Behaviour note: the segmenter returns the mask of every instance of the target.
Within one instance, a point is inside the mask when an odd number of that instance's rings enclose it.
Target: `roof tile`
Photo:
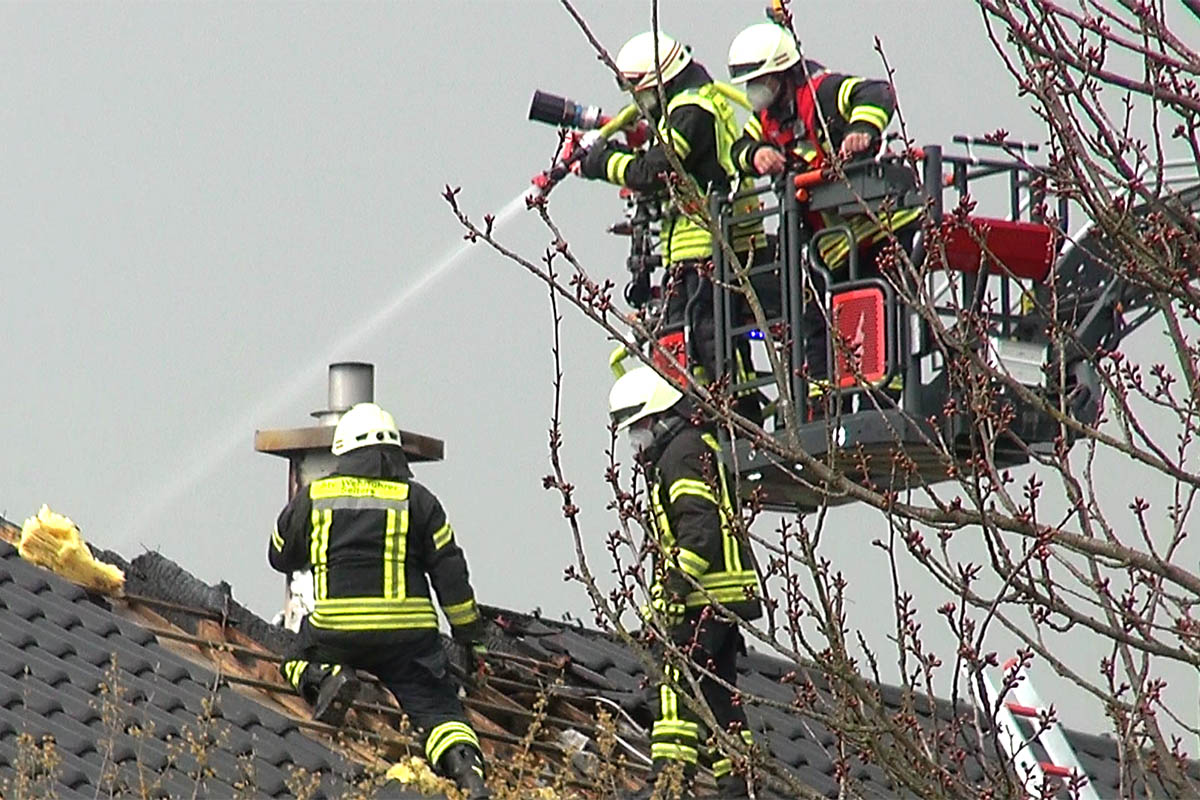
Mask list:
[[[61,760],[56,779],[59,797],[93,796],[110,791],[100,786],[103,764],[117,764],[117,794],[154,773],[159,794],[192,794],[197,766],[187,751],[189,737],[204,744],[208,767],[214,773],[201,781],[202,796],[230,796],[244,769],[237,756],[250,754],[258,792],[267,797],[290,796],[278,764],[288,761],[325,777],[325,794],[336,795],[344,775],[353,774],[353,767],[326,746],[303,735],[295,723],[229,689],[210,690],[218,684],[214,675],[162,647],[152,633],[112,614],[104,602],[94,601],[85,591],[20,559],[11,546],[0,542],[0,779],[12,779],[18,732],[54,737]],[[115,673],[119,703],[100,690]],[[211,700],[211,720],[203,718],[207,700]]]

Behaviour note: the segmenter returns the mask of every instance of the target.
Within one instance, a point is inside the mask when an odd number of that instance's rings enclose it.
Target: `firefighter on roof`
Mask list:
[[[737,685],[736,658],[745,648],[736,619],[753,620],[761,616],[758,581],[748,544],[734,526],[738,518],[716,438],[705,428],[693,424],[688,403],[679,390],[647,366],[629,371],[616,381],[610,393],[610,415],[617,429],[626,431],[638,458],[647,467],[652,530],[658,544],[650,603],[644,614],[677,645],[685,648],[695,641],[689,658],[730,685]],[[681,762],[689,780],[701,758],[711,765],[722,798],[748,798],[746,778],[734,773],[731,759],[710,746],[700,718],[676,693],[683,682],[678,669],[667,662],[664,667],[667,679],[659,690],[659,705],[651,734],[654,782],[670,762]],[[697,674],[705,701],[722,728],[750,745],[752,739],[744,711],[724,685],[702,674]],[[652,786],[636,797],[650,797],[656,787]],[[715,600],[725,611],[712,607]]]
[[[438,499],[421,484],[414,482],[392,416],[374,403],[359,403],[345,413],[335,428],[332,453],[339,458],[333,475],[309,484],[281,512],[267,552],[271,566],[278,571],[313,570],[314,606],[280,668],[284,675],[314,707],[314,720],[339,726],[359,687],[353,671],[359,668],[375,675],[394,694],[415,727],[425,733],[425,755],[437,771],[455,780],[471,799],[491,797],[484,784],[484,764],[479,742],[465,715],[442,645],[430,589],[430,579],[457,641],[482,655],[483,624],[469,581],[466,561]]]
[[[616,65],[638,99],[651,113],[663,139],[669,142],[690,181],[695,203],[667,203],[660,239],[662,261],[666,271],[666,330],[690,329],[692,363],[705,369],[695,377],[710,380],[715,362],[712,287],[705,273],[715,245],[707,221],[707,198],[709,191],[727,192],[740,181],[729,152],[739,131],[731,103],[703,66],[694,60],[689,47],[660,32],[656,40],[651,32],[636,35],[619,50]],[[591,147],[579,166],[583,177],[604,180],[646,194],[666,193],[666,176],[673,172],[666,150],[660,141],[637,154],[603,139]],[[731,246],[742,256],[766,244],[760,220],[736,229]],[[659,85],[666,100],[665,112],[660,106]]]

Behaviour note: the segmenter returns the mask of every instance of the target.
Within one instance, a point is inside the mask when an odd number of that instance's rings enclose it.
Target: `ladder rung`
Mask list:
[[[1071,778],[1074,772],[1069,768],[1058,765],[1048,762],[1040,762],[1041,770],[1047,775],[1062,778]]]
[[[1005,704],[1009,711],[1018,716],[1034,719],[1038,718],[1039,714],[1038,710],[1030,706],[1021,705],[1013,702],[1006,702]]]

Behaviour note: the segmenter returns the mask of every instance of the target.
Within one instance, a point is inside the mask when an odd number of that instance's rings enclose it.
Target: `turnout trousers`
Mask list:
[[[708,765],[718,780],[732,773],[732,761],[715,746],[709,746],[709,735],[704,724],[677,692],[687,690],[687,678],[668,663],[664,667],[667,676],[673,679],[678,690],[666,681],[658,687],[656,718],[651,731],[651,750],[656,770],[671,761],[683,762],[685,771],[691,773],[700,761]],[[672,632],[672,639],[679,648],[686,648],[695,642],[690,654],[690,661],[713,673],[730,686],[736,686],[736,660],[739,653],[746,651],[743,639],[737,625],[712,617],[700,622],[700,609],[690,610],[686,621]],[[718,681],[697,673],[700,689],[718,724],[731,735],[739,736],[748,746],[753,740],[743,708],[734,702],[732,692]]]
[[[423,745],[428,761],[436,767],[444,753],[454,745],[467,745],[482,753],[477,736],[467,721],[439,634],[434,630],[398,631],[341,631],[315,628],[305,619],[281,666],[281,672],[309,703],[314,703],[322,681],[343,669],[361,669],[376,676],[396,698],[415,728],[423,737]]]

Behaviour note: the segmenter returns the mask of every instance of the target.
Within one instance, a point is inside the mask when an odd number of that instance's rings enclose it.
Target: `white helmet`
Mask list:
[[[738,34],[731,44],[728,59],[731,83],[742,84],[768,74],[782,72],[799,62],[800,54],[794,37],[786,28],[770,22],[751,25]]]
[[[619,378],[612,387],[609,398],[610,415],[618,430],[623,430],[644,418],[669,410],[683,397],[682,393],[653,369],[644,366],[630,370]]]
[[[633,92],[642,91],[657,86],[659,74],[664,84],[680,74],[692,60],[690,49],[673,38],[660,32],[657,38],[658,60],[660,71],[656,72],[655,37],[652,32],[645,32],[632,37],[619,51],[615,63],[623,78],[628,81]]]
[[[362,447],[378,444],[400,446],[400,436],[392,415],[374,403],[358,403],[343,414],[335,428],[331,450],[333,455],[340,455]]]

